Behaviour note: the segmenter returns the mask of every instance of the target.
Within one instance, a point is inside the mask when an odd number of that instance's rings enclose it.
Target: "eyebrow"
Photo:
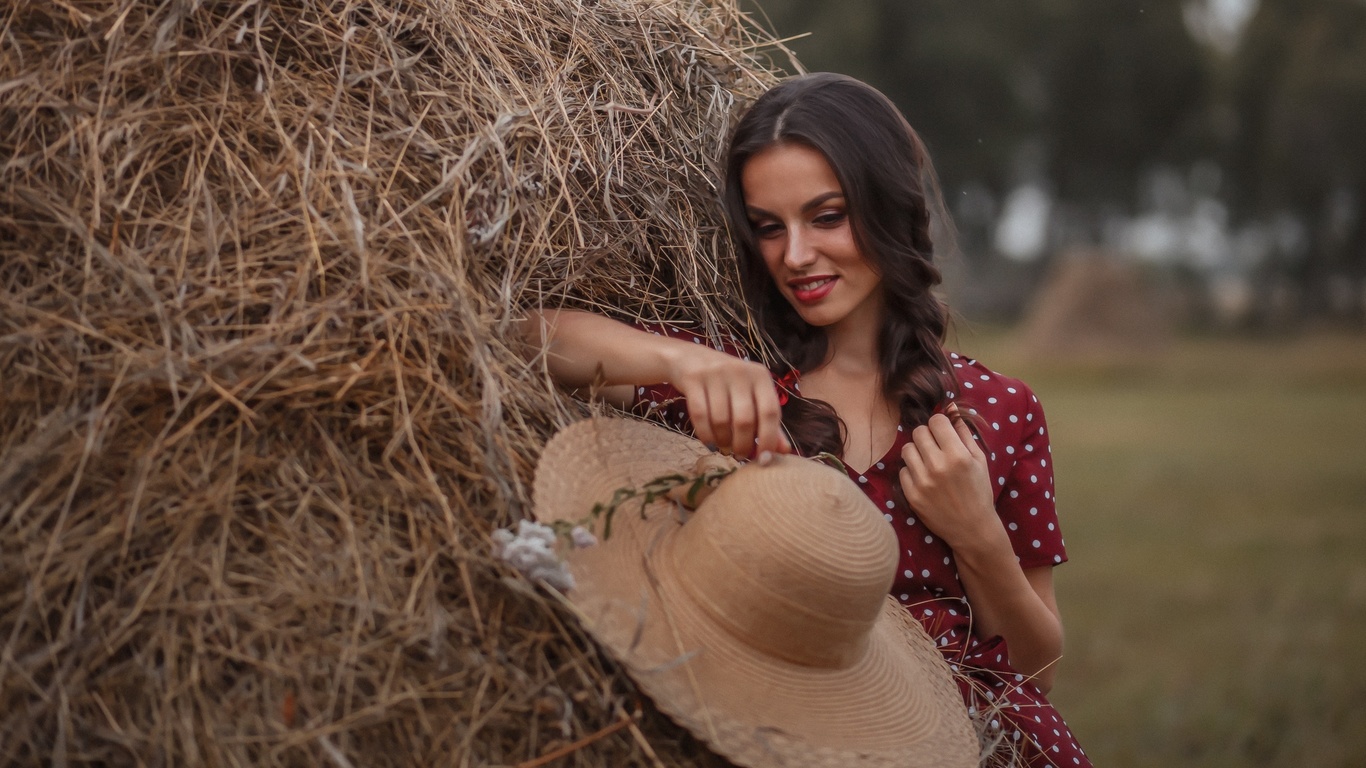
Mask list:
[[[803,205],[801,211],[807,212],[835,198],[844,198],[844,194],[840,191],[832,191],[817,196]],[[747,206],[747,213],[751,216],[768,216],[773,217],[772,213],[761,208],[751,206]]]

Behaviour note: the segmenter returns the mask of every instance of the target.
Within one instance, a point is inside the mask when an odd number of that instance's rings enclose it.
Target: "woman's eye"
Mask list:
[[[819,214],[812,220],[817,226],[837,226],[845,221],[847,214],[843,211],[827,211]]]
[[[757,223],[751,225],[753,229],[755,236],[761,239],[767,239],[781,233],[782,229],[781,225],[773,223]]]

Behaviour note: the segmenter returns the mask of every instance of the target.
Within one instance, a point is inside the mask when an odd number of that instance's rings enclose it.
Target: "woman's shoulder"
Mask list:
[[[1024,567],[1051,566],[1067,560],[1056,513],[1050,434],[1039,399],[1031,388],[1019,379],[996,372],[975,359],[948,353],[959,388],[954,399],[973,416],[978,437],[987,455],[990,472],[995,481],[997,511],[1006,526],[1014,549]]]
[[[952,369],[952,374],[958,386],[956,396],[979,407],[983,406],[1006,405],[1024,406],[1037,405],[1038,399],[1033,390],[1022,380],[1001,373],[987,366],[977,359],[946,350]]]
[[[990,368],[977,359],[951,352],[947,352],[958,389],[949,396],[980,421],[985,432],[1012,443],[1025,443],[1038,439],[1035,435],[1044,435],[1044,412],[1038,397],[1030,386],[1020,379],[1003,374]]]

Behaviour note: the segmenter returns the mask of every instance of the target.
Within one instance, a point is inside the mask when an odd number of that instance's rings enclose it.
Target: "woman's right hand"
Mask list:
[[[727,454],[764,461],[765,455],[793,452],[781,428],[781,413],[776,388],[768,370],[761,364],[749,362],[701,344],[655,334],[585,311],[551,310],[530,313],[521,326],[521,333],[532,346],[544,350],[548,372],[559,385],[574,388],[595,387],[619,395],[624,406],[638,385],[668,382],[683,395],[697,438]]]
[[[759,363],[743,360],[705,346],[678,341],[668,352],[668,380],[684,397],[696,438],[724,453],[741,458],[755,458],[764,464],[773,454],[792,453],[792,448],[781,428],[781,410],[774,382],[768,369]]]

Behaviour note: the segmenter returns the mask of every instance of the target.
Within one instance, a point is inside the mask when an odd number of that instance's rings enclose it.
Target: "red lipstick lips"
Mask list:
[[[808,304],[818,302],[830,293],[834,288],[837,278],[831,274],[788,281],[789,286],[793,292],[794,298],[801,303]]]

